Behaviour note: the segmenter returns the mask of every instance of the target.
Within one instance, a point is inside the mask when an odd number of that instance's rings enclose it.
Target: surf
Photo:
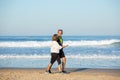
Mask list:
[[[112,45],[120,45],[120,40],[118,39],[112,39],[110,40],[87,40],[73,41],[64,41],[64,45],[69,45],[71,47],[88,46],[97,46]],[[0,47],[39,47],[37,48],[46,47],[50,47],[51,44],[52,46],[51,41],[1,41],[0,43]]]
[[[103,55],[97,54],[89,55],[85,55],[75,54],[77,55],[70,54],[72,55],[67,55],[65,56],[69,59],[120,59],[120,56],[116,55]],[[0,55],[0,59],[46,59],[50,58],[50,55],[41,55],[35,54],[33,55]]]

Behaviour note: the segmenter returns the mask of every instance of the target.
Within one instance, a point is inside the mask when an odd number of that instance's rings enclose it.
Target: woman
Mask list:
[[[62,73],[61,66],[61,62],[59,54],[59,50],[63,48],[67,47],[67,45],[65,46],[60,46],[57,41],[57,34],[54,34],[52,38],[51,52],[51,60],[47,68],[46,73],[51,73],[51,68],[55,61],[57,60],[58,64],[58,69],[60,73]]]

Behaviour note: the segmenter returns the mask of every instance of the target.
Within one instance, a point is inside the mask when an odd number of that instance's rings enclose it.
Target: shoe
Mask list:
[[[49,72],[50,73],[52,73],[50,69]]]
[[[71,72],[63,71],[62,70],[63,73],[68,74]]]
[[[47,71],[46,69],[45,73],[47,74],[51,74],[51,70]]]
[[[61,74],[67,74],[62,71],[58,72]]]
[[[69,73],[66,71],[61,71],[64,73]]]

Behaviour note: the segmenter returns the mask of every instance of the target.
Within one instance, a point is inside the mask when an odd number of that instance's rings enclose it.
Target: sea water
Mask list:
[[[67,59],[66,69],[67,68],[97,68],[120,69],[120,36],[63,36],[64,44],[65,45],[69,45],[69,47],[65,48],[64,47],[64,52]],[[51,36],[0,36],[0,68],[46,68],[50,61],[50,52]],[[54,62],[56,63],[52,66],[55,68],[57,67],[57,62]]]

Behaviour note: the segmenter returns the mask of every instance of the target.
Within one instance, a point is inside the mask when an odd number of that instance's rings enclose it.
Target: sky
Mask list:
[[[58,29],[63,29],[64,33],[64,35],[120,35],[120,0],[0,0],[0,36],[38,36],[51,35],[57,32]]]

